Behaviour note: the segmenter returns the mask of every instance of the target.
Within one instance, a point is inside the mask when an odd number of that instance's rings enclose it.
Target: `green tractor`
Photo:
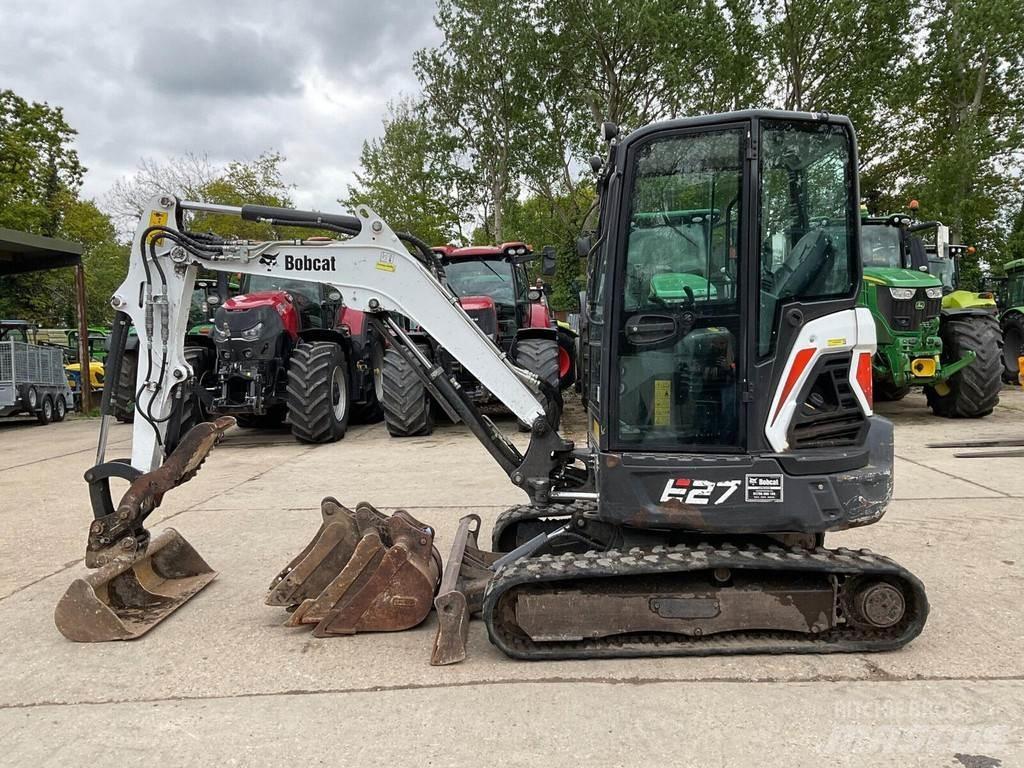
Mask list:
[[[1018,259],[1005,263],[1004,268],[1006,276],[1000,286],[1000,323],[1003,335],[1003,352],[1002,356],[1004,380],[1008,383],[1024,383],[1021,379],[1020,359],[1024,354],[1024,259]]]
[[[901,400],[913,386],[923,386],[930,407],[936,415],[947,417],[978,418],[990,414],[998,400],[1000,387],[999,329],[992,311],[981,306],[984,301],[956,289],[956,261],[948,242],[948,230],[936,222],[917,223],[908,215],[899,214],[883,217],[862,218],[863,286],[859,302],[870,310],[875,320],[878,348],[873,360],[874,393],[877,400]],[[928,246],[920,235],[935,229],[935,244]]]

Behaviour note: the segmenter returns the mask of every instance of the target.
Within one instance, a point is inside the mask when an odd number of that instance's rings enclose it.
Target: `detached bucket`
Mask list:
[[[273,580],[266,604],[286,607],[291,612],[286,626],[314,625],[313,636],[347,635],[372,631],[398,631],[416,626],[427,617],[438,585],[441,570],[440,557],[433,545],[434,532],[401,509],[388,517],[364,502],[352,512],[330,497],[322,501],[322,524],[313,539]]]
[[[54,618],[57,628],[68,639],[79,642],[97,642],[134,639],[146,633],[209,584],[217,575],[186,540],[175,529],[166,529],[151,541],[144,551],[133,557],[118,559],[73,582],[57,605]]]

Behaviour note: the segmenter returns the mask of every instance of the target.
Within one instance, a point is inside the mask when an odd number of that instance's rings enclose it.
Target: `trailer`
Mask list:
[[[60,347],[36,345],[28,342],[28,323],[21,321],[0,321],[0,417],[20,415],[34,415],[42,425],[63,421],[67,413],[74,405],[74,399],[66,377],[63,351]]]

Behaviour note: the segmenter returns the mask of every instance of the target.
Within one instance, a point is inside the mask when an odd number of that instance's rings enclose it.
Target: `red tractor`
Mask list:
[[[333,442],[343,437],[351,417],[367,422],[381,419],[382,371],[385,344],[361,312],[343,306],[340,293],[328,286],[267,276],[245,277],[238,294],[216,309],[212,334],[213,362],[199,378],[198,394],[208,413],[233,415],[243,427],[270,427],[280,425],[287,415],[293,435],[301,442],[316,443]]]
[[[438,247],[433,249],[443,264],[447,284],[465,311],[517,365],[536,374],[557,391],[572,385],[575,379],[575,339],[571,331],[560,328],[548,307],[542,289],[530,285],[525,264],[543,256],[543,273],[549,275],[554,273],[554,254],[551,248],[539,255],[523,242],[508,242],[500,246]],[[432,398],[425,383],[416,374],[407,359],[390,350],[385,353],[383,370],[384,416],[390,435],[400,437],[431,434],[434,425]],[[446,371],[455,376],[463,390],[479,405],[490,405],[495,399],[462,365],[424,333],[413,330],[410,334],[428,359],[440,362]],[[549,413],[553,413],[556,424],[560,415],[560,404],[551,403]]]

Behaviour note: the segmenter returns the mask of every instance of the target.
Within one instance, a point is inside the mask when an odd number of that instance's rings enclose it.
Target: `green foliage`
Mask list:
[[[462,227],[469,219],[465,172],[455,163],[452,152],[454,142],[450,137],[433,129],[422,103],[404,100],[390,105],[382,137],[364,142],[360,159],[361,170],[356,173],[356,185],[349,185],[348,196],[338,202],[351,210],[364,203],[379,214],[397,231],[409,231],[432,244],[443,244],[462,239]]]
[[[550,303],[553,309],[575,311],[578,303],[578,295],[584,284],[583,261],[577,257],[575,248],[576,236],[566,224],[564,217],[566,211],[587,211],[594,202],[593,190],[580,184],[575,191],[576,200],[560,199],[550,200],[541,196],[534,196],[521,200],[509,201],[506,216],[506,241],[523,241],[529,243],[538,253],[545,246],[553,246],[556,250],[557,269],[554,278],[543,276],[544,281],[551,283]],[[531,280],[540,276],[541,260],[530,263]]]
[[[74,200],[66,210],[60,236],[84,245],[83,262],[85,273],[87,305],[87,319],[90,324],[108,325],[113,319],[113,311],[109,303],[112,294],[125,278],[128,261],[128,245],[117,240],[114,226],[109,216],[101,211],[93,201]],[[54,306],[61,306],[61,317],[67,319],[67,324],[74,326],[74,300],[69,290],[63,294],[63,301]],[[71,280],[71,272],[63,270],[50,274],[64,279],[65,283]]]
[[[81,165],[72,144],[76,132],[65,122],[62,110],[44,103],[29,103],[8,89],[0,92],[0,227],[42,235],[64,237],[86,244],[86,260],[98,249],[97,264],[102,263],[107,252],[103,249],[114,242],[105,242],[104,233],[91,231],[87,240],[76,237],[83,213],[77,195],[85,170]],[[24,319],[46,325],[69,324],[74,318],[74,275],[71,269],[8,276],[0,279],[0,316]]]
[[[211,179],[201,184],[193,191],[194,199],[204,202],[226,205],[241,206],[245,203],[279,207],[289,207],[293,205],[290,196],[291,186],[284,181],[280,167],[285,158],[278,153],[267,151],[251,162],[232,161]],[[265,223],[245,221],[234,215],[214,214],[202,212],[195,214],[190,226],[193,230],[211,232],[222,236],[258,240],[297,237],[296,230],[277,228]]]
[[[53,237],[58,231],[66,201],[77,194],[85,169],[80,165],[77,154],[71,145],[76,132],[65,122],[62,110],[44,103],[29,103],[9,90],[0,90],[0,226]]]

